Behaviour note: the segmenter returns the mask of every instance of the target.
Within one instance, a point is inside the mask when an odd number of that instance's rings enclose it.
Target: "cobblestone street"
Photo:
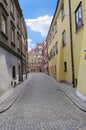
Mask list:
[[[24,91],[17,99],[11,107],[6,111],[0,114],[0,130],[86,130],[86,112],[85,112],[81,110],[66,96],[65,96],[63,92],[58,89],[59,87],[59,83],[56,83],[56,80],[42,73],[39,73],[35,74],[30,74],[29,73],[28,78],[32,78],[31,79],[25,87]]]

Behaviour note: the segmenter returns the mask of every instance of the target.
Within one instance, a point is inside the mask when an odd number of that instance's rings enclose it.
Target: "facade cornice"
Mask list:
[[[23,14],[20,6],[18,0],[14,0],[16,6],[19,12],[21,17],[23,16]]]
[[[9,46],[5,46],[7,45],[5,44],[0,41],[0,46],[1,46],[8,51],[19,58],[21,58],[21,55],[19,54],[14,50],[10,47]]]

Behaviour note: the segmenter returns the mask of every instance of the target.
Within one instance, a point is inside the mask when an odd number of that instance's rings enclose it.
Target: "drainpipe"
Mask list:
[[[75,87],[75,80],[74,67],[74,63],[73,50],[73,43],[72,30],[72,23],[71,10],[71,0],[69,0],[69,15],[70,29],[70,39],[71,53],[71,59],[72,73],[72,82],[74,89]]]
[[[28,61],[28,52],[27,47],[28,49],[27,38],[27,29],[26,32],[26,49],[25,60],[26,64],[25,62],[26,66],[25,64],[26,68],[26,80],[27,78],[27,73]]]
[[[22,23],[22,15],[20,19],[21,19],[20,25],[21,24],[21,27],[20,26],[21,30],[20,28],[21,32],[21,80],[23,83],[23,66],[22,53],[22,26],[21,21]]]
[[[28,55],[27,50],[27,41],[26,42],[26,48],[25,52],[26,50],[25,54],[26,52],[25,57],[25,66],[26,76],[26,80],[27,78],[27,68],[28,64],[27,63],[28,61],[28,57],[27,53]],[[27,37],[25,38],[27,39]]]

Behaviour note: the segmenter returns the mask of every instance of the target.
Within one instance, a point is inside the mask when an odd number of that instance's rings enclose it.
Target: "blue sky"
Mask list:
[[[58,0],[19,0],[20,5],[23,12],[24,17],[26,22],[28,35],[28,47],[29,51],[30,49],[35,47],[37,42],[39,43],[43,42],[46,38],[49,28],[54,12],[56,7],[57,1]]]

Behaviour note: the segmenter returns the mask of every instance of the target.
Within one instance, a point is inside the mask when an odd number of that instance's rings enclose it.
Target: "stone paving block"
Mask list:
[[[21,86],[24,87],[25,87],[22,94],[18,97],[10,108],[6,111],[2,113],[0,113],[0,130],[86,130],[86,112],[83,111],[76,106],[62,91],[59,91],[59,83],[55,83],[55,79],[44,74],[40,73],[41,74],[30,74],[29,76],[30,80],[28,80]],[[64,88],[64,83],[63,86]]]

